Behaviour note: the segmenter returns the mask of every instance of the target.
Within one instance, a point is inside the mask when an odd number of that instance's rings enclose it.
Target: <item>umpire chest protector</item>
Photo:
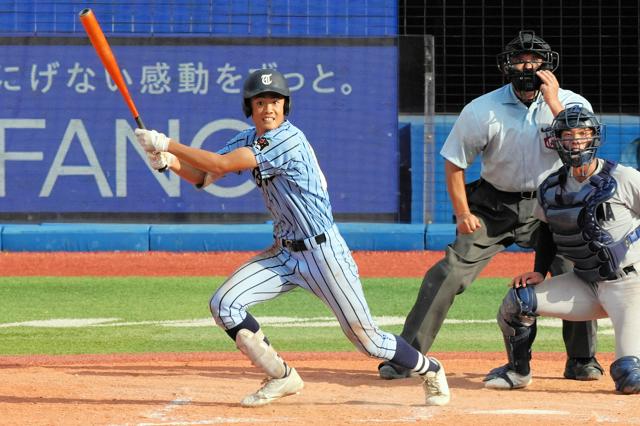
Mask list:
[[[606,209],[604,203],[616,193],[617,182],[610,174],[618,164],[607,160],[601,172],[589,178],[588,182],[578,192],[568,192],[562,187],[567,178],[567,170],[564,168],[548,177],[540,186],[540,200],[559,253],[565,256],[574,263],[574,272],[586,282],[595,282],[618,278],[620,265],[631,243],[637,240],[637,229],[620,241],[614,241],[610,233],[601,227],[600,222]]]

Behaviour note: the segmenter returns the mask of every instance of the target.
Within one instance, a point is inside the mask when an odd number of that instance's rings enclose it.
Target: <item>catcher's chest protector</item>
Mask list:
[[[621,261],[628,250],[628,236],[619,241],[614,241],[610,233],[601,227],[597,212],[603,211],[601,206],[615,194],[618,182],[610,175],[618,164],[607,160],[601,172],[589,178],[589,182],[577,192],[568,192],[562,188],[567,178],[565,169],[550,175],[540,187],[541,202],[551,231],[559,253],[565,256],[574,263],[574,272],[587,282],[595,282],[617,278]]]

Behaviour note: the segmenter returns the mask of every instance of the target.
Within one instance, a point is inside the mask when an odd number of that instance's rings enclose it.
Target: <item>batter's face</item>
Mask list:
[[[285,120],[284,108],[285,104],[285,98],[277,94],[270,93],[266,93],[257,96],[251,99],[252,119],[256,128],[257,136],[260,136],[266,132],[278,128]]]

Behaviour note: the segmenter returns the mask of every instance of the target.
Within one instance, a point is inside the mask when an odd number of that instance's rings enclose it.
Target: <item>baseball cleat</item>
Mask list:
[[[432,357],[428,358],[441,366],[437,372],[429,371],[423,376],[424,381],[423,386],[425,393],[425,404],[431,406],[442,406],[448,404],[450,400],[450,391],[448,385],[444,368],[441,363]]]
[[[599,380],[603,375],[604,371],[602,367],[598,362],[594,356],[590,358],[568,358],[566,364],[564,374],[564,378],[576,380],[585,381]]]
[[[393,364],[389,362],[384,362],[378,365],[379,375],[382,379],[389,380],[407,378],[412,375],[412,371],[403,367]]]
[[[519,389],[527,386],[532,383],[532,376],[530,372],[528,375],[521,375],[512,370],[508,364],[491,370],[483,380],[485,383],[485,388],[503,390]]]
[[[262,381],[263,385],[258,391],[243,398],[240,404],[244,407],[255,407],[265,405],[283,397],[299,393],[305,385],[295,369],[291,368],[290,374],[283,378],[277,379],[268,377]]]

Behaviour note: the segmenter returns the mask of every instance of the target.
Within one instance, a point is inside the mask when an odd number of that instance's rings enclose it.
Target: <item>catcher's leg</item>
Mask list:
[[[498,323],[503,333],[503,337],[508,358],[508,364],[490,371],[484,379],[486,388],[501,389],[515,389],[525,387],[531,383],[530,361],[531,357],[531,337],[532,327],[535,323],[536,297],[534,287],[522,287],[515,289],[510,289],[503,301],[497,317]]]

